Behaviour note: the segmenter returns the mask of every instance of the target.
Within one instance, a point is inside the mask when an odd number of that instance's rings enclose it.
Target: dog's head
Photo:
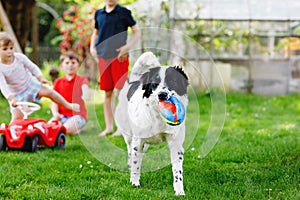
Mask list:
[[[158,99],[164,100],[167,99],[172,95],[176,94],[180,96],[186,95],[187,93],[188,82],[188,78],[186,74],[184,72],[181,67],[176,66],[174,67],[159,67],[151,68],[150,71],[143,74],[140,80],[142,85],[142,90],[144,90],[143,97],[144,98],[149,98],[151,94],[157,95]]]

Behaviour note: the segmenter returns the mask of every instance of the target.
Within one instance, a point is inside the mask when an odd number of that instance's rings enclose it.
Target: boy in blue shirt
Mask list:
[[[98,62],[98,67],[100,74],[100,89],[105,91],[104,108],[104,114],[106,127],[105,130],[100,133],[99,136],[104,136],[113,132],[113,126],[114,122],[113,115],[113,94],[118,95],[124,84],[127,79],[129,62],[128,56],[128,52],[140,37],[140,31],[136,23],[131,14],[131,11],[126,8],[119,5],[117,0],[105,0],[105,7],[96,11],[95,14],[95,24],[93,33],[91,39],[90,51],[92,55]],[[132,31],[132,36],[130,41],[126,42],[127,38],[127,32],[129,26]],[[112,135],[115,136],[121,135],[118,130]]]

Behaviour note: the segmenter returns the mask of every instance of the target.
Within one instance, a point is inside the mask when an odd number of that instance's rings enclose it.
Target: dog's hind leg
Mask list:
[[[131,147],[132,137],[128,136],[123,134],[123,136],[127,146],[128,160],[127,162],[129,170],[131,170],[131,164],[132,162],[131,163],[132,158],[131,155],[132,155],[131,153],[132,149]]]
[[[130,181],[133,186],[140,186],[140,174],[142,158],[143,155],[142,150],[141,139],[139,138],[134,137],[132,138],[131,147],[131,165],[130,163],[131,168],[130,177]]]
[[[144,144],[143,149],[143,153],[145,153],[148,149],[150,145],[148,144]]]
[[[173,175],[173,183],[174,191],[175,195],[185,195],[184,189],[183,186],[183,158],[184,150],[182,146],[174,145],[174,143],[170,144],[169,145],[171,156],[172,169]]]

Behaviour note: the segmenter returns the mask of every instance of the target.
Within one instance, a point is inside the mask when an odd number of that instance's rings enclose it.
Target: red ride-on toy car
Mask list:
[[[40,109],[40,107],[38,104],[27,102],[18,102],[17,105],[24,115],[24,119],[16,120],[9,125],[5,124],[1,124],[0,131],[0,151],[4,151],[8,148],[9,149],[19,149],[25,151],[33,152],[37,151],[39,146],[53,146],[59,148],[64,148],[66,144],[66,128],[57,121],[49,123],[42,119],[36,119],[32,118],[27,120],[27,116],[36,111]]]

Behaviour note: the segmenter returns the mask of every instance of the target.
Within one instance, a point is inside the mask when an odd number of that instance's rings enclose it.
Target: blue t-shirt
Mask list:
[[[128,27],[133,27],[136,23],[131,14],[131,11],[119,5],[117,5],[114,10],[108,13],[105,11],[105,7],[96,11],[95,14],[95,29],[98,29],[98,35],[96,43],[96,47],[98,55],[103,58],[106,59],[117,57],[118,53],[116,50],[122,46],[126,44]]]

